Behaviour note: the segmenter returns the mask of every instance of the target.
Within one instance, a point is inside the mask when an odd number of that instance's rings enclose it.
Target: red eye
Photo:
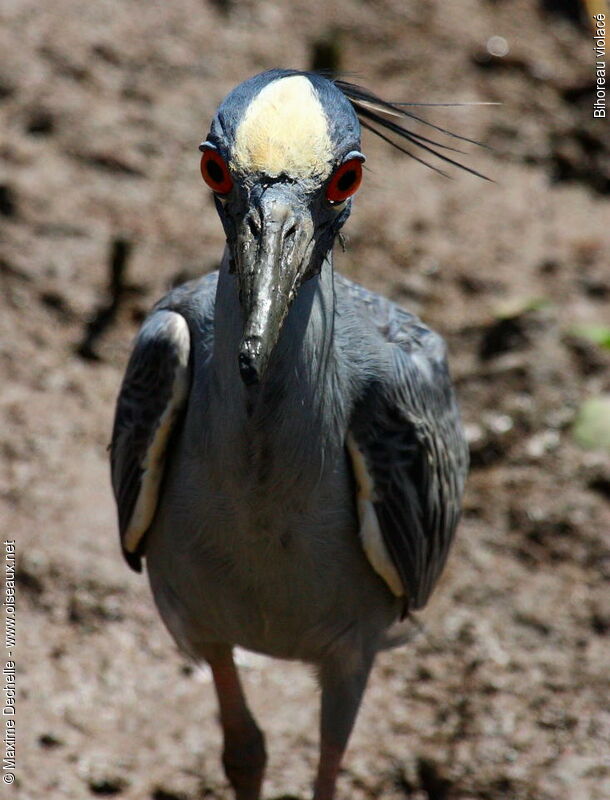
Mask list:
[[[326,189],[326,197],[329,202],[335,204],[341,203],[355,193],[358,189],[361,183],[362,177],[362,163],[360,159],[355,158],[347,161],[337,168],[330,180]]]
[[[231,190],[233,186],[233,180],[226,164],[221,155],[215,150],[207,147],[203,152],[200,165],[202,177],[209,187],[215,192],[222,195],[228,194]]]

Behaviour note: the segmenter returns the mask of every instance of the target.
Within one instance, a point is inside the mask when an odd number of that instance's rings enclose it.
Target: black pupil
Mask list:
[[[224,179],[224,172],[221,166],[215,161],[209,160],[207,163],[207,172],[211,180],[216,183],[221,183]]]
[[[353,185],[356,180],[356,171],[352,168],[341,175],[337,183],[337,187],[341,193],[349,190]]]

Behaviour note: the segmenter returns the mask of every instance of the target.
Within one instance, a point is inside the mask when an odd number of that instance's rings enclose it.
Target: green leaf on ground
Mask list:
[[[582,324],[571,327],[567,332],[574,336],[588,340],[606,349],[610,349],[610,327],[600,324]]]
[[[604,450],[610,453],[610,393],[586,399],[579,409],[573,428],[573,435],[577,443],[582,447],[588,449]]]
[[[550,308],[552,304],[548,298],[540,297],[512,297],[500,303],[495,307],[493,312],[496,319],[512,319],[522,316],[527,313],[538,311]]]

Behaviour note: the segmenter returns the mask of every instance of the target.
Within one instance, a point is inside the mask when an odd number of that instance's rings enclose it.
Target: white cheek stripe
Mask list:
[[[313,86],[306,76],[294,75],[274,80],[266,85],[251,102],[237,128],[231,162],[232,166],[241,171],[265,174],[274,177],[284,173],[295,178],[325,178],[330,172],[333,154],[326,115]]]
[[[346,441],[348,452],[351,458],[358,489],[357,502],[360,524],[360,536],[364,551],[373,569],[381,576],[395,596],[400,597],[406,593],[403,584],[384,543],[376,513],[373,505],[374,497],[374,483],[368,471],[365,460],[352,435],[348,434]]]
[[[181,315],[174,313],[172,321],[173,327],[172,336],[176,345],[178,364],[175,371],[171,397],[160,419],[159,424],[151,441],[142,464],[143,471],[140,490],[131,519],[124,535],[123,544],[127,552],[136,552],[141,539],[151,524],[158,502],[158,491],[163,476],[166,448],[177,417],[185,402],[189,388],[188,365],[190,346],[190,337],[187,323]]]

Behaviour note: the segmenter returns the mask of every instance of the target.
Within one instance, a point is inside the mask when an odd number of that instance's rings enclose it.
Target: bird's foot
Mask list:
[[[235,793],[236,800],[259,800],[266,762],[266,754],[263,734],[257,729],[250,731],[247,738],[238,735],[226,742],[223,754],[223,764],[226,775]]]

